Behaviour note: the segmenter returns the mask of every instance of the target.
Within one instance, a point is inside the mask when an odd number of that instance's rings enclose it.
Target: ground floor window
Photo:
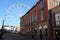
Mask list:
[[[60,26],[60,13],[55,13],[55,22],[56,26]]]

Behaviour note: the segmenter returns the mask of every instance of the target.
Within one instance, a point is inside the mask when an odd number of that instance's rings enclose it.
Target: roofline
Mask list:
[[[34,8],[38,5],[40,1],[39,1],[35,4],[37,5],[35,5],[24,15],[19,19],[21,19],[26,15]]]

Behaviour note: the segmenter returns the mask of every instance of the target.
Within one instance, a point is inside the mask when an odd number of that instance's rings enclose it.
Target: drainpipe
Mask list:
[[[52,13],[50,9],[49,12],[49,40],[53,40],[53,31],[52,20]]]

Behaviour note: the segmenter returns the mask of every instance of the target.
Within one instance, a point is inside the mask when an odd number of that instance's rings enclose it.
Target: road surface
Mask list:
[[[18,34],[8,33],[4,33],[3,37],[2,35],[2,40],[33,40],[31,39],[30,39]]]

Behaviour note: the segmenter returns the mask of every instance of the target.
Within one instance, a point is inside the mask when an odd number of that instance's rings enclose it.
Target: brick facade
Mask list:
[[[53,13],[48,10],[51,10],[54,6],[53,5],[53,1],[51,0],[41,0],[37,2],[36,5],[33,6],[25,15],[20,18],[21,22],[20,20],[21,26],[22,28],[23,26],[23,32],[28,33],[28,31],[31,37],[32,33],[34,35],[35,34],[34,30],[36,30],[37,34],[36,32],[37,35],[35,35],[39,37],[40,33],[40,30],[42,30],[42,32],[43,40],[50,40],[48,39],[52,40],[53,33],[50,33],[54,31],[51,30],[52,26],[52,18],[50,17],[52,17],[51,13]],[[41,11],[43,13],[42,16],[41,15]],[[40,17],[42,17],[43,15],[43,18]],[[51,18],[51,19],[50,20],[50,18]]]

